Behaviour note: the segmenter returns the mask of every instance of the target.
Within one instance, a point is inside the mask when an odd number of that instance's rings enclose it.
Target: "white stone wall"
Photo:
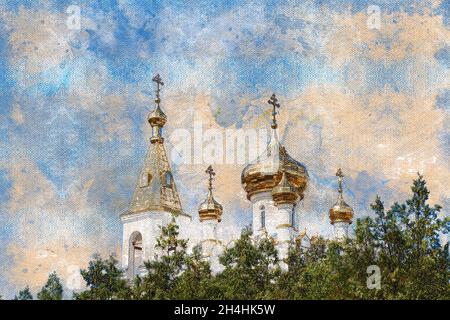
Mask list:
[[[144,213],[135,214],[128,216],[123,216],[121,219],[123,226],[122,251],[122,258],[121,260],[123,268],[128,269],[130,259],[129,255],[130,251],[130,239],[134,232],[139,232],[142,236],[142,244],[143,248],[142,253],[142,261],[146,261],[152,259],[156,253],[155,248],[156,240],[160,234],[160,226],[167,225],[172,219],[172,214],[165,212],[142,212]],[[180,228],[180,238],[187,239],[189,234],[191,219],[189,216],[181,216],[176,217],[176,222]]]
[[[205,240],[216,240],[217,238],[217,227],[218,223],[217,220],[207,220],[199,223],[202,230],[202,239]]]
[[[280,241],[288,241],[294,238],[299,233],[292,228],[287,228],[284,226],[290,224],[291,220],[292,204],[281,205],[278,209],[275,205],[273,201],[271,192],[264,192],[262,193],[256,194],[251,197],[253,216],[253,234],[257,236],[262,234],[264,230],[261,227],[261,206],[264,205],[265,209],[265,229],[267,231],[268,235],[273,237]],[[295,220],[298,224],[298,213],[296,207]]]
[[[202,252],[203,256],[209,259],[210,265],[211,265],[211,269],[213,273],[218,273],[222,271],[223,270],[223,266],[221,265],[219,261],[219,257],[223,252],[225,248],[224,245],[218,240],[214,240],[208,239],[206,240],[202,240],[200,243],[202,248]]]
[[[264,192],[253,195],[250,200],[252,203],[253,220],[252,222],[253,234],[256,236],[261,235],[265,231],[267,231],[269,235],[275,236],[276,230],[274,226],[276,223],[278,210],[275,206],[273,202],[271,192]],[[265,216],[265,228],[262,227],[261,222],[261,206],[264,206]]]
[[[334,236],[336,240],[342,240],[348,237],[348,232],[349,226],[350,224],[346,222],[335,222],[334,225]]]

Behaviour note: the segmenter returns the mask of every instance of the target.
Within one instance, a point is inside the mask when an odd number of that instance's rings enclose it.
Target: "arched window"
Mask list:
[[[260,222],[261,228],[265,228],[265,222],[266,216],[265,211],[265,207],[266,206],[262,205],[260,207]]]
[[[138,268],[142,265],[143,261],[143,246],[142,235],[141,233],[136,231],[132,233],[130,237],[129,244],[129,259],[128,270],[131,278],[132,278],[137,275]]]
[[[145,187],[149,186],[152,178],[152,175],[149,173],[144,172],[141,176],[140,183],[140,187]]]
[[[164,178],[164,183],[166,187],[172,187],[173,179],[172,175],[168,170],[166,173],[165,171]]]
[[[294,229],[296,226],[296,222],[295,207],[293,207],[291,211],[290,218],[290,224]]]

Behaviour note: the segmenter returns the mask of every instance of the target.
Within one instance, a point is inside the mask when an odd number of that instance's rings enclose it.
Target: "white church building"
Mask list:
[[[223,211],[222,206],[215,199],[213,193],[213,181],[215,173],[210,165],[206,171],[209,176],[209,187],[204,200],[198,206],[199,221],[193,221],[191,215],[183,211],[181,203],[164,145],[162,130],[168,118],[161,109],[160,89],[163,84],[158,74],[153,79],[157,86],[154,110],[147,117],[152,130],[148,152],[138,179],[129,209],[120,216],[123,229],[121,266],[126,270],[129,278],[144,272],[143,262],[154,258],[156,240],[160,232],[160,226],[167,225],[174,217],[179,229],[181,238],[189,238],[191,228],[201,228],[202,236],[197,243],[190,243],[190,246],[201,244],[204,254],[211,258],[212,265],[217,264],[217,256],[222,252],[224,245],[217,236]],[[291,157],[278,139],[276,115],[280,106],[274,93],[268,102],[272,107],[271,137],[264,152],[254,161],[248,164],[242,171],[241,180],[243,187],[252,206],[252,229],[254,238],[264,235],[272,237],[277,245],[281,257],[286,256],[289,243],[304,235],[302,226],[298,224],[300,212],[298,204],[304,197],[304,192],[308,183],[308,174],[305,166]],[[337,202],[329,211],[330,223],[334,225],[335,238],[340,239],[347,238],[354,211],[343,199],[342,183],[343,175],[340,169],[336,173],[339,180],[339,190]]]

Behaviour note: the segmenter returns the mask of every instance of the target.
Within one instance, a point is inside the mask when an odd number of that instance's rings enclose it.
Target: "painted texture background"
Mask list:
[[[426,1],[393,0],[387,1],[140,1],[34,1],[0,1],[0,294],[9,297],[26,284],[35,289],[43,284],[49,272],[55,270],[66,280],[77,266],[84,267],[93,253],[119,253],[121,233],[119,216],[128,206],[147,147],[150,132],[145,116],[153,107],[152,75],[159,72],[165,80],[162,105],[169,118],[165,131],[166,138],[177,128],[192,130],[193,120],[202,121],[207,128],[266,128],[271,120],[266,99],[275,91],[282,105],[280,120],[282,139],[291,155],[306,165],[310,174],[310,183],[302,208],[302,221],[311,233],[330,234],[327,212],[336,197],[335,170],[340,166],[347,175],[345,182],[346,198],[359,217],[370,214],[369,206],[377,193],[389,204],[407,198],[410,182],[420,170],[428,181],[433,203],[440,203],[447,214],[450,203],[450,141],[449,118],[450,94],[450,47],[449,2],[444,0]],[[250,207],[240,184],[241,165],[217,165],[216,194],[224,206],[223,226],[236,232],[250,220]],[[204,194],[204,185],[204,165],[180,165],[172,167],[185,210],[195,215],[199,200]],[[81,7],[81,30],[67,29],[67,7],[74,4]],[[381,10],[380,29],[368,29],[367,7],[377,4]]]

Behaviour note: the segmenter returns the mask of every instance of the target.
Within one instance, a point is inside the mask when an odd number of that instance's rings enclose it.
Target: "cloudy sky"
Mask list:
[[[104,255],[120,252],[121,230],[119,214],[127,209],[146,150],[150,133],[145,115],[153,108],[154,92],[150,78],[158,72],[165,81],[162,106],[169,119],[165,129],[166,147],[171,154],[171,134],[180,128],[193,133],[193,122],[202,122],[204,129],[265,129],[270,125],[269,95],[276,92],[282,105],[280,117],[280,137],[292,156],[306,165],[311,177],[302,207],[302,222],[310,233],[330,234],[327,211],[336,199],[335,171],[340,166],[346,174],[345,196],[359,217],[370,214],[369,205],[378,193],[388,205],[408,197],[410,183],[418,170],[424,174],[432,193],[431,202],[442,204],[447,211],[450,204],[450,139],[449,116],[450,94],[450,49],[449,2],[444,0],[411,1],[405,0],[217,1],[112,0],[108,1],[0,0],[0,248],[0,294],[10,297],[27,283],[34,290],[43,284],[49,272],[56,270],[67,282],[78,266],[84,267],[94,251]],[[240,184],[241,164],[217,164],[216,194],[224,206],[223,228],[237,231],[250,220],[250,207]],[[206,164],[177,164],[172,167],[184,209],[196,218],[196,207],[203,196]],[[70,20],[76,12],[71,5],[78,5],[80,10],[80,29]]]

